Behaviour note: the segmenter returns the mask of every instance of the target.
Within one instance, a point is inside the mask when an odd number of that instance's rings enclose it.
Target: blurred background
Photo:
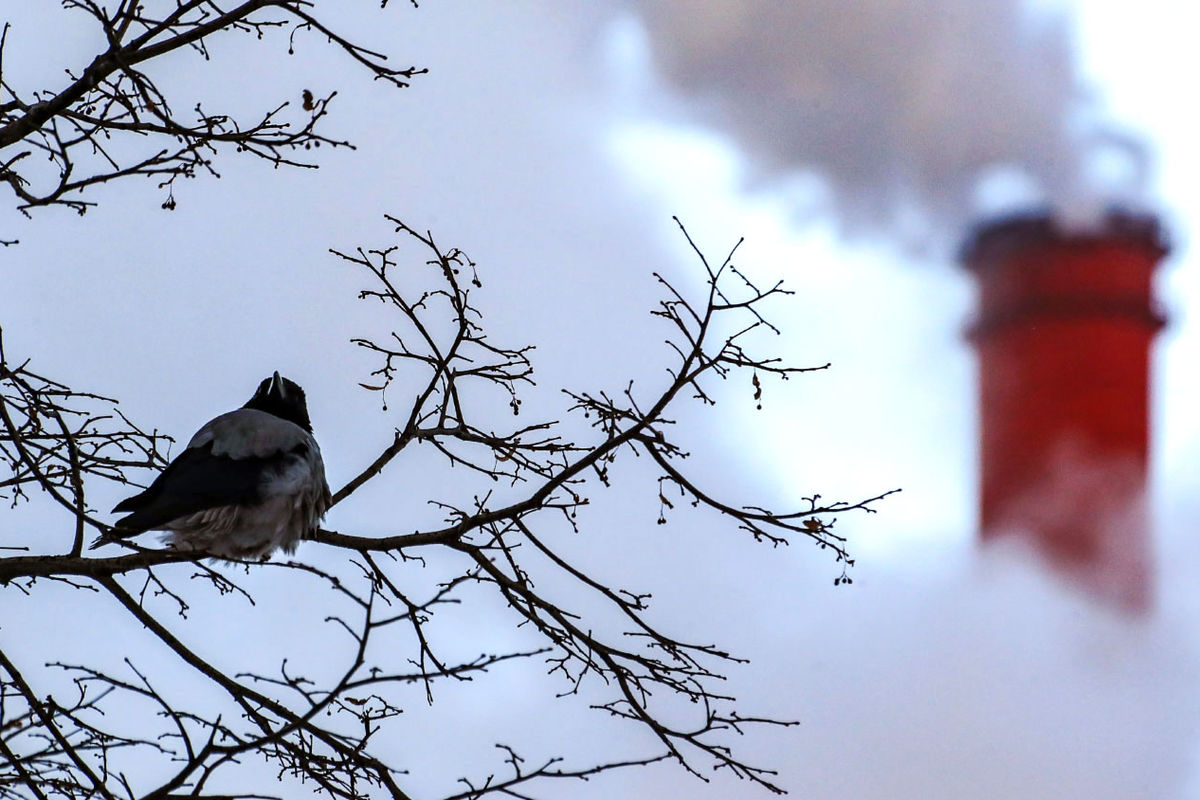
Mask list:
[[[811,493],[848,501],[902,486],[872,514],[838,520],[857,559],[852,586],[832,585],[841,568],[804,543],[773,553],[709,522],[683,518],[656,529],[652,484],[624,489],[637,502],[601,504],[588,534],[597,569],[637,584],[654,579],[661,614],[752,660],[729,678],[749,705],[801,720],[801,726],[752,734],[743,745],[799,798],[1200,798],[1195,499],[1200,470],[1200,334],[1192,313],[1200,297],[1190,238],[1200,206],[1192,88],[1195,12],[1166,0],[1139,4],[1003,0],[912,2],[606,0],[589,4],[520,0],[502,6],[446,2],[345,9],[345,29],[370,46],[431,70],[402,93],[372,85],[318,43],[216,39],[211,65],[183,55],[155,66],[163,89],[248,109],[304,91],[339,92],[329,129],[358,148],[323,154],[319,171],[283,170],[231,157],[216,165],[221,175],[176,186],[173,212],[152,182],[118,182],[90,193],[99,206],[82,218],[61,210],[0,214],[0,231],[22,244],[1,250],[0,312],[10,357],[29,356],[41,373],[120,399],[127,414],[180,437],[245,397],[274,368],[304,385],[333,486],[353,475],[394,428],[375,395],[354,388],[374,365],[347,340],[379,325],[354,298],[362,281],[326,251],[391,244],[385,211],[464,249],[480,265],[482,306],[494,338],[538,345],[539,386],[526,411],[555,414],[559,385],[587,390],[661,381],[670,356],[648,311],[657,298],[653,269],[699,291],[703,275],[670,217],[677,214],[709,257],[719,260],[743,236],[737,264],[758,281],[782,278],[797,294],[773,309],[784,359],[831,369],[767,387],[758,411],[748,386],[724,386],[718,409],[686,417],[700,470],[740,500],[787,507]],[[1002,524],[1022,534],[981,545],[981,430],[1049,414],[1010,403],[983,420],[977,359],[966,331],[983,318],[975,281],[1005,271],[1007,262],[966,271],[958,256],[991,222],[1036,212],[1047,223],[1036,242],[1114,243],[1119,252],[1096,271],[1132,270],[1157,299],[1134,298],[1168,322],[1109,358],[1139,379],[1100,404],[1129,406],[1131,479],[1147,512],[1101,528],[1131,545],[1136,600],[1115,598],[1093,576],[1123,571],[1117,554],[1055,555],[1023,515]],[[552,750],[625,735],[613,724],[542,716],[548,683],[497,673],[503,696],[412,714],[428,727],[395,745],[453,778],[464,729],[517,729]],[[97,51],[84,19],[47,3],[11,9],[4,78],[55,87]],[[564,790],[577,797],[752,797],[763,792],[716,774],[711,784],[655,767]],[[398,463],[391,484],[330,515],[330,528],[367,535],[394,531],[392,493],[423,499],[442,489],[416,464]],[[2,511],[0,526],[27,534],[60,522],[51,510]],[[1060,330],[1052,345],[1011,345],[1013,359],[1050,346],[1065,365],[1084,361]],[[1080,354],[1110,347],[1088,326],[1078,329]],[[1113,228],[1111,208],[1158,228]]]

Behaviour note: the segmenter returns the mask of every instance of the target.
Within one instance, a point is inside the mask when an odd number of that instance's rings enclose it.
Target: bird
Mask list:
[[[152,530],[166,531],[165,542],[172,548],[228,560],[267,560],[278,548],[291,555],[301,539],[310,538],[332,502],[320,450],[313,435],[303,388],[276,372],[259,384],[253,396],[241,408],[219,415],[201,427],[178,456],[170,462],[145,491],[121,501],[112,511],[130,513],[117,521],[108,537],[101,537],[91,547]]]

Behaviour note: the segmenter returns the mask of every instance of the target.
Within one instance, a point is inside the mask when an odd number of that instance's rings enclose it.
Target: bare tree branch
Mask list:
[[[285,41],[291,54],[299,34],[311,32],[350,59],[374,79],[403,88],[424,69],[389,66],[388,57],[339,33],[310,0],[246,0],[232,3],[221,0],[131,1],[63,0],[64,10],[89,16],[108,47],[80,69],[67,69],[68,84],[61,87],[25,87],[6,76],[4,54],[10,35],[21,33],[8,21],[0,29],[0,179],[10,187],[22,212],[43,206],[63,206],[84,214],[94,203],[80,196],[88,187],[138,175],[154,179],[165,194],[163,209],[175,208],[175,181],[203,174],[218,176],[215,160],[220,151],[249,154],[279,166],[315,168],[309,152],[321,146],[353,148],[350,142],[321,133],[336,91],[320,97],[307,88],[243,120],[223,111],[208,111],[206,102],[190,102],[187,113],[177,111],[180,101],[162,90],[153,74],[152,62],[179,51],[191,51],[198,60],[212,60],[209,44],[214,38],[238,34]]]
[[[339,799],[412,796],[409,756],[387,742],[408,727],[405,709],[430,704],[464,684],[532,662],[558,682],[558,701],[638,731],[653,744],[643,753],[615,755],[597,749],[578,764],[555,754],[530,761],[505,743],[494,766],[468,764],[440,792],[448,800],[487,797],[527,798],[619,769],[671,762],[703,781],[716,768],[775,794],[783,791],[771,769],[751,761],[732,744],[750,726],[789,726],[792,721],[744,712],[722,681],[743,659],[714,643],[685,640],[651,606],[651,588],[608,583],[566,545],[582,526],[580,512],[635,455],[656,479],[660,525],[685,502],[752,543],[812,542],[835,558],[843,582],[853,561],[835,525],[837,514],[871,510],[877,500],[826,503],[817,495],[779,512],[730,497],[724,481],[695,475],[672,418],[683,403],[716,404],[715,381],[747,375],[757,403],[765,380],[785,380],[818,367],[796,367],[757,351],[761,334],[778,334],[768,307],[791,293],[778,283],[760,288],[733,264],[736,247],[718,264],[709,261],[680,225],[703,271],[704,290],[694,296],[656,273],[663,297],[651,312],[666,324],[668,355],[660,382],[598,391],[563,390],[560,414],[530,421],[521,397],[535,388],[531,346],[504,346],[488,338],[474,292],[481,286],[476,265],[462,252],[390,216],[397,242],[333,253],[367,282],[358,296],[388,317],[391,333],[352,340],[376,365],[359,385],[386,401],[401,394],[395,431],[334,495],[335,504],[364,502],[366,483],[386,483],[390,466],[422,448],[455,473],[445,497],[428,498],[444,519],[425,528],[315,533],[317,562],[233,563],[136,541],[113,543],[127,552],[94,556],[82,547],[89,534],[111,532],[91,502],[105,484],[146,482],[166,464],[168,437],[128,420],[114,400],[44,376],[6,353],[0,330],[0,499],[15,509],[36,501],[68,512],[70,523],[32,536],[0,531],[0,593],[44,607],[79,590],[122,649],[118,663],[75,639],[61,643],[68,656],[41,656],[46,641],[0,638],[0,800],[70,798],[157,800],[318,796]],[[279,167],[314,168],[317,147],[352,148],[350,142],[326,132],[336,90],[299,87],[243,116],[224,110],[233,97],[182,99],[163,76],[164,57],[215,60],[214,43],[243,35],[290,52],[311,37],[373,79],[401,88],[424,70],[398,66],[333,23],[335,4],[309,0],[61,0],[63,13],[85,17],[103,44],[88,62],[67,66],[61,85],[24,85],[5,58],[22,30],[11,20],[0,25],[0,176],[21,212],[54,205],[85,213],[95,202],[86,190],[135,175],[152,179],[172,210],[178,180],[217,173],[222,154],[245,154]],[[321,659],[301,659],[302,642],[229,651],[209,647],[200,615],[217,610],[224,626],[250,641],[256,623],[304,622],[304,638],[321,637]],[[450,610],[462,605],[497,610],[510,625],[503,649],[465,649]]]
[[[472,293],[480,286],[476,265],[463,253],[389,216],[400,241],[387,247],[334,253],[368,281],[359,296],[388,314],[394,324],[389,336],[352,340],[378,360],[361,385],[385,398],[401,384],[408,391],[394,436],[336,494],[335,503],[355,503],[364,484],[387,479],[387,468],[416,445],[431,448],[449,469],[465,469],[496,489],[470,498],[431,498],[446,517],[442,526],[374,535],[319,530],[315,543],[337,555],[335,572],[298,562],[196,562],[196,554],[126,543],[130,554],[89,558],[80,548],[84,528],[107,529],[87,507],[85,489],[97,481],[127,481],[132,469],[162,467],[161,438],[120,417],[112,400],[72,390],[0,355],[1,486],[18,502],[35,487],[72,513],[73,529],[57,550],[0,556],[0,588],[35,596],[50,584],[91,590],[173,659],[177,670],[153,673],[143,665],[162,660],[139,650],[116,671],[90,663],[90,653],[40,668],[15,642],[0,642],[0,797],[218,797],[207,785],[245,785],[244,796],[261,796],[251,765],[264,765],[295,786],[327,798],[409,797],[402,758],[380,746],[381,732],[403,726],[405,705],[430,703],[454,686],[521,662],[538,661],[559,683],[559,702],[576,702],[650,734],[658,747],[642,755],[569,766],[556,755],[528,764],[516,749],[501,743],[502,764],[481,778],[464,777],[441,795],[447,798],[524,797],[616,769],[672,761],[701,780],[720,769],[772,793],[783,793],[771,768],[747,760],[732,744],[748,727],[793,725],[789,720],[745,712],[723,686],[727,670],[744,660],[714,643],[686,641],[653,612],[649,588],[608,584],[564,548],[579,526],[577,514],[635,454],[657,471],[660,524],[682,501],[744,533],[748,544],[810,541],[833,556],[846,582],[852,559],[834,525],[838,514],[870,510],[887,493],[862,501],[825,503],[815,494],[799,507],[777,512],[725,496],[723,481],[707,487],[692,473],[670,415],[683,403],[715,404],[714,381],[750,373],[757,395],[763,378],[785,379],[809,371],[757,353],[759,333],[774,334],[766,306],[790,294],[779,284],[760,290],[727,258],[715,266],[696,250],[707,284],[696,300],[658,274],[664,297],[652,312],[667,325],[670,358],[659,386],[595,392],[564,391],[564,418],[520,421],[521,393],[533,387],[531,348],[503,346],[489,339]],[[251,570],[286,570],[290,593],[328,592],[313,634],[324,622],[334,674],[314,678],[280,651],[274,673],[244,665],[240,654],[205,657],[187,616],[197,604],[239,604],[231,619],[248,619],[258,601],[244,583]],[[505,609],[513,629],[531,645],[463,656],[442,621],[447,608],[484,601]],[[77,696],[64,704],[36,688],[56,670],[72,679]],[[214,687],[224,699],[203,701],[161,689],[184,681]],[[158,763],[150,781],[132,765]],[[430,571],[435,578],[425,590],[414,577]]]

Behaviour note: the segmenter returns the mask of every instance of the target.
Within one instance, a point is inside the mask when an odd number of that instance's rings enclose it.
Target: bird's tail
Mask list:
[[[127,517],[121,520],[118,520],[114,527],[110,528],[92,541],[89,546],[89,550],[94,550],[104,545],[114,543],[140,532],[139,530],[128,528],[122,524],[129,518]]]

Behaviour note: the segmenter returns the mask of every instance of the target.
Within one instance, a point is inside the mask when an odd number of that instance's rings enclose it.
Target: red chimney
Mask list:
[[[986,540],[1005,535],[1021,536],[1057,568],[1093,592],[1127,607],[1146,608],[1151,596],[1151,543],[1145,497],[1148,454],[1148,358],[1153,338],[1164,322],[1151,296],[1151,274],[1168,249],[1155,218],[1114,212],[1088,232],[1063,230],[1046,214],[1016,217],[979,226],[962,249],[962,262],[976,276],[980,298],[978,318],[969,333],[979,355],[981,440],[981,537]]]

